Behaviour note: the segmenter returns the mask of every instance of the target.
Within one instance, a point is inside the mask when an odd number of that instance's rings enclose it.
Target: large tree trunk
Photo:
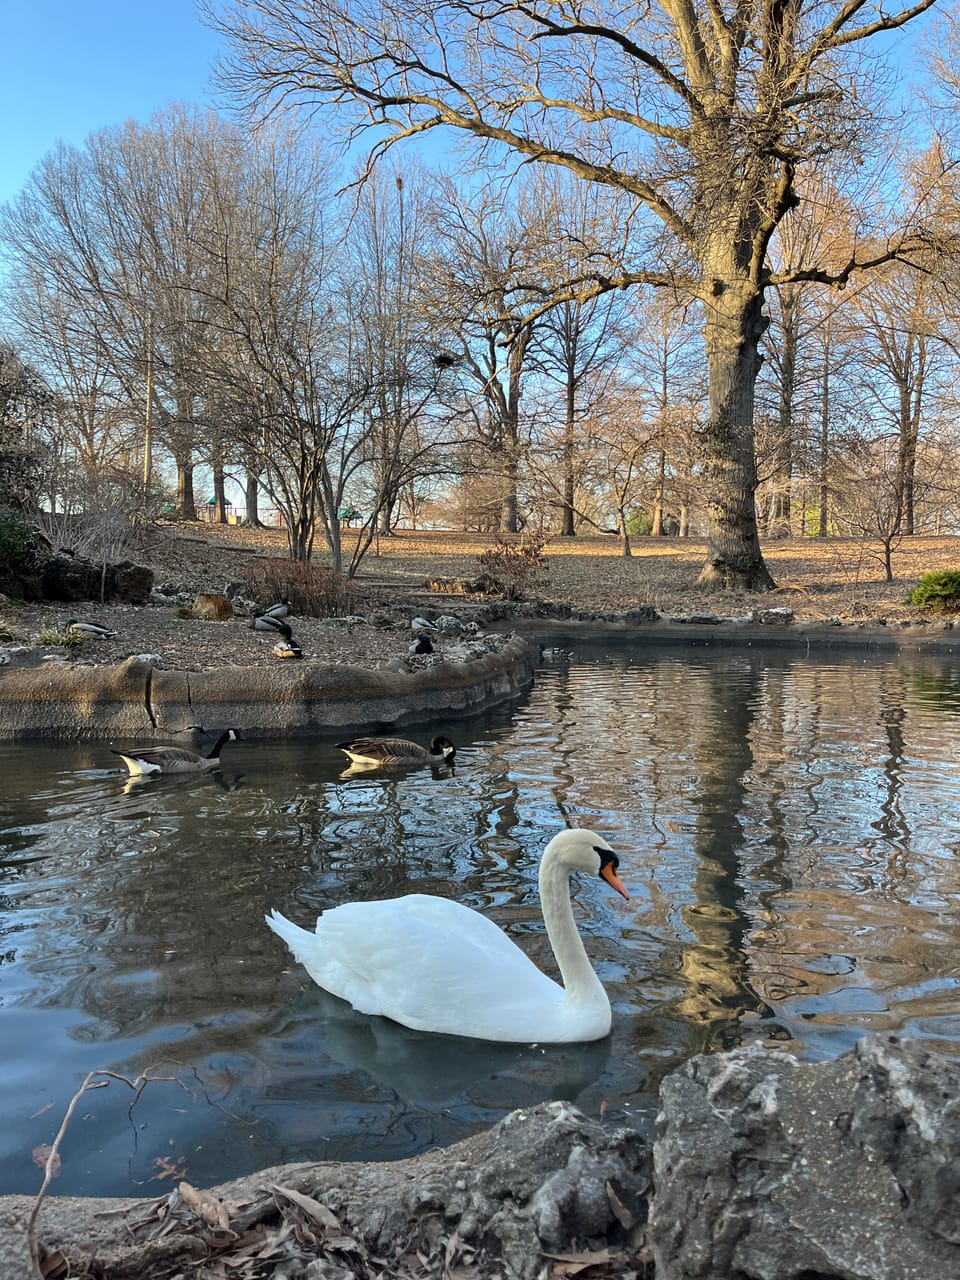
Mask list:
[[[563,447],[563,471],[562,478],[563,486],[562,513],[560,535],[566,537],[574,537],[576,533],[574,504],[575,498],[574,456],[575,450],[575,386],[572,378],[568,377],[566,390],[565,421]]]
[[[225,484],[225,470],[222,462],[217,461],[212,468],[213,473],[214,521],[219,524],[226,524],[227,520]]]
[[[517,426],[516,421],[505,423],[503,440],[504,452],[502,466],[502,483],[499,528],[500,534],[516,534],[519,530],[518,507],[518,488],[519,476]]]
[[[194,487],[194,466],[190,453],[176,458],[177,476],[177,489],[176,514],[179,519],[186,520],[193,520],[197,517]]]
[[[259,475],[252,467],[248,466],[245,472],[244,494],[245,516],[245,523],[249,526],[260,527],[261,523],[259,513]]]
[[[755,384],[760,365],[758,346],[765,324],[761,313],[762,297],[759,289],[746,286],[739,290],[717,278],[713,293],[704,300],[706,315],[704,330],[710,380],[709,417],[703,433],[704,476],[710,520],[706,562],[696,582],[700,588],[757,591],[770,589],[775,585],[761,554],[755,507],[755,492],[757,481],[753,420]]]

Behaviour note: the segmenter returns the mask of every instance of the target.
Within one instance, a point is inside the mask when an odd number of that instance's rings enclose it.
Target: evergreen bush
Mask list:
[[[933,612],[960,612],[960,570],[937,570],[924,573],[908,597],[908,602],[916,607]]]

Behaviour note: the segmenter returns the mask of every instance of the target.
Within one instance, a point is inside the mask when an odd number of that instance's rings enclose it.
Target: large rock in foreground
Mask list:
[[[853,1052],[831,1062],[801,1064],[789,1055],[756,1048],[696,1058],[664,1081],[655,1152],[655,1189],[651,1226],[658,1275],[675,1280],[834,1280],[933,1280],[960,1275],[960,1067],[889,1036],[864,1039]]]
[[[163,1280],[180,1273],[200,1277],[242,1275],[281,1260],[284,1280],[363,1280],[458,1275],[475,1280],[529,1280],[546,1275],[632,1280],[651,1275],[647,1218],[658,1280],[941,1280],[960,1275],[960,1067],[890,1036],[864,1039],[855,1051],[829,1063],[802,1064],[788,1054],[756,1048],[695,1058],[664,1081],[650,1189],[650,1155],[641,1134],[590,1120],[567,1102],[552,1102],[512,1113],[493,1128],[447,1148],[393,1163],[306,1163],[276,1167],[205,1191],[182,1182],[172,1195],[153,1200],[6,1197],[0,1200],[0,1280],[21,1280],[29,1274],[95,1276],[100,1280]]]
[[[560,1101],[512,1113],[491,1129],[444,1150],[393,1163],[299,1164],[277,1167],[206,1192],[182,1183],[174,1194],[155,1200],[49,1200],[43,1205],[36,1230],[35,1253],[43,1256],[46,1274],[94,1275],[103,1280],[155,1280],[180,1274],[204,1276],[271,1274],[255,1268],[284,1261],[283,1275],[338,1280],[380,1276],[464,1275],[533,1280],[553,1258],[572,1251],[582,1258],[574,1273],[594,1262],[603,1269],[616,1262],[634,1274],[631,1239],[641,1240],[650,1160],[646,1144],[636,1131],[610,1129]],[[24,1196],[0,1201],[0,1280],[23,1280],[30,1275],[26,1234],[31,1202]]]

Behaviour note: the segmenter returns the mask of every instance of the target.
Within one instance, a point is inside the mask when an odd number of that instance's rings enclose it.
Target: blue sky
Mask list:
[[[0,203],[12,199],[21,190],[35,165],[60,141],[80,146],[91,132],[132,119],[143,121],[172,101],[216,105],[216,95],[210,82],[212,65],[220,49],[219,37],[202,25],[192,0],[0,0],[3,57],[0,63]]]
[[[91,132],[132,119],[144,121],[172,101],[217,106],[217,94],[211,82],[212,65],[221,49],[221,39],[201,23],[193,0],[0,0],[3,58],[0,62],[0,203],[15,198],[40,160],[60,141],[81,146]],[[889,43],[909,75],[912,39],[920,23],[889,38]]]

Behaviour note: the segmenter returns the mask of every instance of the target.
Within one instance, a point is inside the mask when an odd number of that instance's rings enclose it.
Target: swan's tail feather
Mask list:
[[[316,949],[316,935],[304,929],[290,921],[274,908],[269,914],[265,915],[265,920],[268,925],[286,944],[296,959],[303,964],[308,956],[312,958]]]

